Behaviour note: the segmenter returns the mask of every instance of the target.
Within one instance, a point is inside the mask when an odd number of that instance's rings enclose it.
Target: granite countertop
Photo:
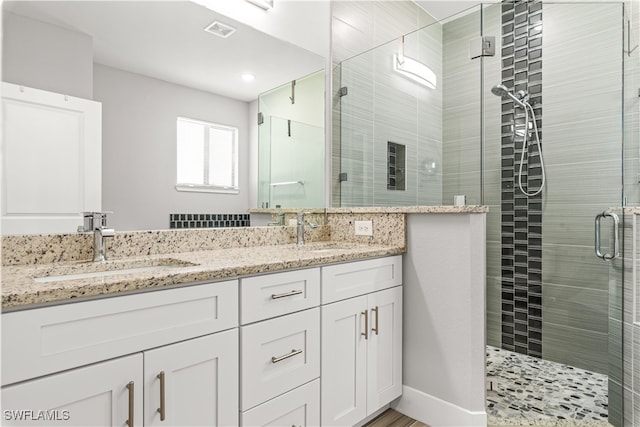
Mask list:
[[[204,251],[134,257],[110,260],[103,263],[83,262],[62,262],[51,264],[8,266],[2,268],[2,310],[27,308],[36,305],[67,302],[74,299],[89,297],[110,296],[122,292],[147,290],[196,282],[213,281],[278,271],[405,253],[405,248],[401,246],[334,242],[308,243],[302,249],[293,244],[210,250]],[[107,275],[101,274],[97,277],[54,277],[98,272],[110,270]],[[121,269],[136,269],[132,271],[113,272]]]
[[[417,206],[392,206],[370,207],[348,207],[326,208],[257,208],[247,209],[251,213],[267,213],[271,214],[284,213],[295,213],[299,211],[315,214],[334,214],[367,213],[392,213],[415,214],[457,214],[488,213],[488,206],[480,205],[461,205],[423,206],[419,205]]]
[[[393,213],[416,214],[463,214],[488,213],[488,206],[480,205],[444,205],[442,206],[398,206],[376,207],[356,207],[334,208],[328,208],[326,213],[336,213],[340,214],[349,213]]]

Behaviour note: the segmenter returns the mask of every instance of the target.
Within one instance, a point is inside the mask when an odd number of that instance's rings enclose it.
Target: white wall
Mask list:
[[[93,94],[92,70],[93,64],[92,38],[87,35],[4,11],[3,16],[2,53],[2,80],[12,83],[92,100]]]
[[[249,205],[248,161],[249,157],[249,103],[223,97],[101,65],[94,64],[94,98],[103,103],[103,209],[114,212],[110,224],[118,230],[169,228],[169,213],[245,213]],[[232,126],[239,128],[239,176],[240,194],[229,194],[179,192],[175,190],[176,168],[176,119],[181,116]]]
[[[396,406],[398,410],[431,426],[475,426],[486,425],[485,399],[485,327],[484,318],[485,296],[485,214],[446,214],[432,215],[410,214],[407,218],[407,251],[403,260],[404,303],[403,312],[403,395]]]

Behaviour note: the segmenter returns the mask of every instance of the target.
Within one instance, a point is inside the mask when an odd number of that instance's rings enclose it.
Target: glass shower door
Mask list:
[[[324,151],[324,129],[320,127],[272,116],[269,118],[270,124],[270,153],[269,207],[312,207],[323,206],[323,169],[316,167],[318,163],[323,161]]]
[[[537,2],[486,6],[483,11],[483,34],[500,37],[500,54],[493,58],[485,58],[485,158],[500,159],[499,167],[491,167],[491,160],[485,170],[485,182],[500,181],[500,193],[485,188],[485,204],[490,205],[488,239],[487,316],[489,345],[559,364],[579,372],[583,378],[563,378],[562,370],[548,374],[562,385],[571,397],[571,381],[587,381],[584,377],[600,378],[609,386],[587,403],[589,392],[578,405],[589,405],[583,408],[567,410],[567,418],[581,418],[598,413],[607,420],[607,393],[610,423],[621,426],[621,297],[622,275],[621,260],[605,261],[596,257],[594,245],[594,220],[599,213],[623,205],[623,71],[623,4],[557,4]],[[498,100],[489,90],[501,83],[517,98],[523,90],[536,115],[542,156],[535,145],[535,129],[522,108],[507,95]],[[602,247],[609,247],[611,233],[604,231],[603,221]],[[540,188],[545,181],[541,195],[526,196]],[[522,141],[528,131],[528,143]]]

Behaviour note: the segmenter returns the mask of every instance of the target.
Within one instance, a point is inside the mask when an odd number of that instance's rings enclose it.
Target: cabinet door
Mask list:
[[[367,352],[367,415],[371,414],[402,394],[402,286],[393,288],[368,295],[368,305],[370,316],[369,325],[370,329]]]
[[[323,426],[340,426],[353,425],[366,417],[366,373],[367,341],[364,336],[365,328],[365,312],[367,308],[367,297],[363,296],[327,305],[322,307],[322,335],[321,422]]]
[[[35,425],[46,426],[53,425],[76,426],[124,426],[132,413],[134,426],[142,426],[142,401],[143,397],[142,354],[133,355],[64,372],[2,388],[2,425]],[[133,382],[133,387],[127,386]]]
[[[145,398],[145,426],[232,426],[238,424],[238,330],[234,329],[144,352]],[[161,403],[163,399],[165,420],[161,420]]]

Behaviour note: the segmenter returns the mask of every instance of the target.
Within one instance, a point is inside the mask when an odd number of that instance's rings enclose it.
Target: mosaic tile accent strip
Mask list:
[[[198,228],[210,228],[233,227],[246,227],[250,226],[250,214],[170,214],[170,228],[173,229]]]
[[[524,109],[517,106],[508,98],[502,100],[501,190],[502,290],[501,336],[503,348],[509,350],[542,358],[542,194],[529,198],[518,189],[519,166],[522,150],[522,140],[527,128]],[[540,0],[526,1],[503,1],[502,9],[502,83],[513,93],[523,90],[530,94],[529,101],[535,110],[540,137],[542,128],[541,89],[542,63],[542,4]],[[529,144],[525,157],[522,173],[523,188],[537,188],[541,185],[542,170],[538,153],[533,144]]]
[[[542,420],[551,421],[543,425],[552,425],[555,420],[581,421],[579,425],[592,425],[581,423],[588,420],[604,422],[602,425],[608,425],[608,376],[595,373],[566,365],[487,346],[487,379],[494,384],[493,390],[487,390],[487,413],[491,421],[491,417],[513,420]],[[539,425],[537,422],[525,425]]]

